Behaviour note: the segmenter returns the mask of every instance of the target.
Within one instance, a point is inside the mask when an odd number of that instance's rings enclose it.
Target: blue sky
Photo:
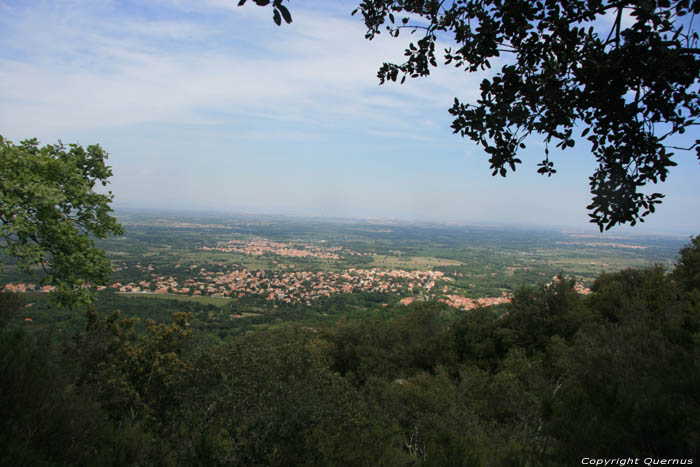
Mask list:
[[[589,203],[588,178],[596,166],[584,140],[574,149],[553,156],[559,174],[548,179],[535,173],[543,149],[534,138],[521,158],[525,163],[505,179],[491,177],[484,151],[451,132],[448,110],[455,96],[466,102],[477,95],[482,76],[440,67],[430,78],[379,86],[375,73],[383,61],[400,61],[408,37],[395,40],[384,36],[367,42],[361,18],[350,16],[354,1],[293,1],[288,4],[295,22],[276,28],[269,8],[236,7],[237,0],[176,0],[126,1],[96,0],[0,1],[0,134],[15,142],[35,136],[43,143],[99,143],[109,152],[114,174],[110,188],[115,193],[115,206],[442,221],[465,223],[559,225],[593,231],[585,207]],[[679,153],[668,182],[657,188],[668,196],[661,208],[639,228],[621,228],[618,233],[673,231],[686,235],[700,233],[700,167],[693,153]]]

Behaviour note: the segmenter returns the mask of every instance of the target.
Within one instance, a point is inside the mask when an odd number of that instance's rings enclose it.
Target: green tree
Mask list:
[[[83,397],[99,404],[107,419],[123,433],[134,437],[141,445],[142,455],[158,465],[182,465],[178,458],[183,453],[175,446],[182,431],[180,423],[183,402],[192,389],[183,385],[191,369],[185,356],[189,343],[191,314],[175,311],[171,324],[156,323],[148,318],[145,323],[145,333],[138,333],[135,327],[140,320],[136,318],[122,318],[118,310],[102,320],[94,311],[88,312],[88,323],[85,331],[74,338],[72,345],[66,352],[67,358],[73,363],[75,376],[74,391]]]
[[[290,327],[243,337],[203,352],[194,360],[190,386],[195,388],[188,407],[192,414],[186,416],[188,429],[196,438],[193,442],[191,465],[244,465],[248,466],[327,465],[380,465],[372,458],[383,454],[384,446],[375,439],[383,431],[375,432],[355,391],[341,376],[328,368],[327,344],[316,329]]]
[[[524,288],[516,291],[508,313],[504,318],[505,323],[513,332],[512,338],[514,342],[531,353],[545,350],[552,337],[557,336],[564,339],[570,339],[578,329],[582,323],[588,319],[588,314],[583,306],[581,296],[574,290],[575,280],[557,276],[555,281],[536,290]]]
[[[698,370],[700,309],[680,292],[660,266],[643,270],[627,270],[612,274],[603,274],[596,281],[588,305],[592,314],[568,342],[554,337],[550,346],[552,373],[556,378],[555,388],[549,393],[541,393],[543,401],[543,431],[553,438],[551,453],[558,465],[577,462],[584,456],[603,456],[615,451],[625,452],[627,456],[696,457],[700,451],[700,422],[693,415],[700,405],[697,388],[700,383],[700,374]]]
[[[691,243],[679,251],[680,255],[678,263],[673,273],[673,278],[680,283],[683,288],[688,291],[695,289],[700,290],[700,235],[691,239]]]
[[[438,64],[437,43],[451,42],[453,46],[444,50],[444,63],[471,72],[490,68],[492,60],[507,56],[502,69],[481,83],[479,99],[474,103],[463,103],[457,97],[449,111],[454,118],[451,129],[481,145],[490,158],[492,174],[504,176],[521,162],[517,155],[533,132],[544,140],[545,150],[537,172],[550,176],[556,172],[550,157],[550,145],[563,150],[574,146],[579,124],[584,128],[580,135],[588,140],[599,166],[589,180],[593,200],[589,207],[591,220],[602,230],[625,222],[634,225],[656,209],[664,194],[644,192],[644,186],[664,181],[674,163],[672,150],[696,150],[700,159],[700,139],[688,141],[678,137],[697,124],[700,113],[700,50],[692,19],[700,12],[700,0],[508,0],[363,0],[355,11],[363,15],[369,41],[384,30],[396,38],[404,29],[421,37],[406,48],[404,64],[384,63],[377,74],[381,83],[427,76]],[[626,17],[631,18],[630,26],[622,26]],[[255,1],[259,5],[266,6],[270,1]]]
[[[50,332],[12,326],[0,318],[0,416],[0,465],[32,466],[82,465],[86,466],[139,465],[146,439],[139,431],[118,427],[107,420],[105,411],[91,399],[91,395],[78,392],[73,384],[73,360],[64,355]],[[16,314],[23,309],[22,295],[0,292],[0,317]]]
[[[105,163],[108,154],[98,145],[90,145],[87,149],[75,144],[66,146],[61,143],[40,147],[36,139],[26,140],[16,145],[0,136],[0,250],[16,258],[20,269],[32,273],[41,268],[44,272],[42,283],[54,286],[56,303],[67,306],[89,302],[93,296],[91,286],[105,283],[111,268],[104,251],[95,247],[93,238],[103,238],[110,234],[124,233],[121,226],[111,215],[112,192],[102,194],[95,191],[96,184],[106,186],[113,171]]]

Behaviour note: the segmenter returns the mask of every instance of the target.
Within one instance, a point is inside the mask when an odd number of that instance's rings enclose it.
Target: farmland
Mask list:
[[[449,303],[508,296],[521,287],[548,283],[558,274],[576,279],[583,291],[602,272],[658,264],[668,268],[673,265],[676,253],[687,239],[664,236],[594,235],[553,230],[479,227],[381,221],[263,216],[183,214],[126,211],[117,213],[126,230],[126,235],[100,241],[97,245],[105,249],[113,267],[111,282],[99,288],[133,296],[170,298],[221,307],[240,299],[254,297],[272,311],[280,305],[299,305],[321,309],[324,302],[337,295],[380,294],[386,304],[406,298],[434,301],[449,297]],[[21,274],[9,262],[0,279],[10,290],[37,291],[40,285],[37,280]]]

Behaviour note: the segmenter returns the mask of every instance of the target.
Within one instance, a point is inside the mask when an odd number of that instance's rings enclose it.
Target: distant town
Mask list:
[[[219,270],[210,270],[204,265],[193,264],[185,266],[178,264],[175,268],[182,268],[187,279],[179,279],[171,275],[160,274],[153,265],[137,263],[132,266],[145,279],[126,283],[115,282],[97,287],[98,291],[109,289],[124,294],[180,294],[194,296],[229,297],[242,297],[246,295],[264,296],[270,302],[311,305],[318,300],[335,294],[376,293],[394,294],[402,297],[400,304],[407,305],[417,301],[435,300],[456,308],[466,310],[511,302],[510,294],[504,291],[497,297],[470,298],[459,294],[451,284],[460,273],[447,274],[436,270],[415,270],[367,268],[349,268],[342,271],[294,271],[295,265],[290,263],[280,265],[281,270],[250,270],[238,264],[217,265]],[[218,242],[214,247],[202,246],[199,250],[242,254],[251,256],[272,255],[281,257],[338,260],[347,255],[369,255],[340,247],[323,247],[303,243],[277,242],[262,238]],[[15,292],[39,291],[50,292],[53,287],[22,282],[6,284],[3,290]],[[589,289],[577,283],[576,290],[583,294],[590,293]],[[123,271],[127,266],[114,266],[114,271]]]

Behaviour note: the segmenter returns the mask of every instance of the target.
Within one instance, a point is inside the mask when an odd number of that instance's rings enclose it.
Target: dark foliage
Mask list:
[[[168,324],[149,322],[140,331],[133,319],[114,314],[105,318],[90,313],[87,327],[62,351],[46,332],[4,327],[0,333],[0,441],[5,446],[0,463],[19,465],[344,465],[571,465],[586,457],[620,456],[690,459],[700,456],[700,367],[700,304],[696,287],[686,280],[698,250],[697,240],[682,250],[678,268],[670,274],[658,267],[600,275],[587,298],[577,294],[568,280],[517,292],[513,303],[500,313],[484,309],[460,313],[436,303],[416,303],[403,313],[350,315],[327,327],[301,321],[235,337],[193,344],[188,330],[192,317],[181,313]],[[0,295],[3,317],[22,308],[14,295]]]

